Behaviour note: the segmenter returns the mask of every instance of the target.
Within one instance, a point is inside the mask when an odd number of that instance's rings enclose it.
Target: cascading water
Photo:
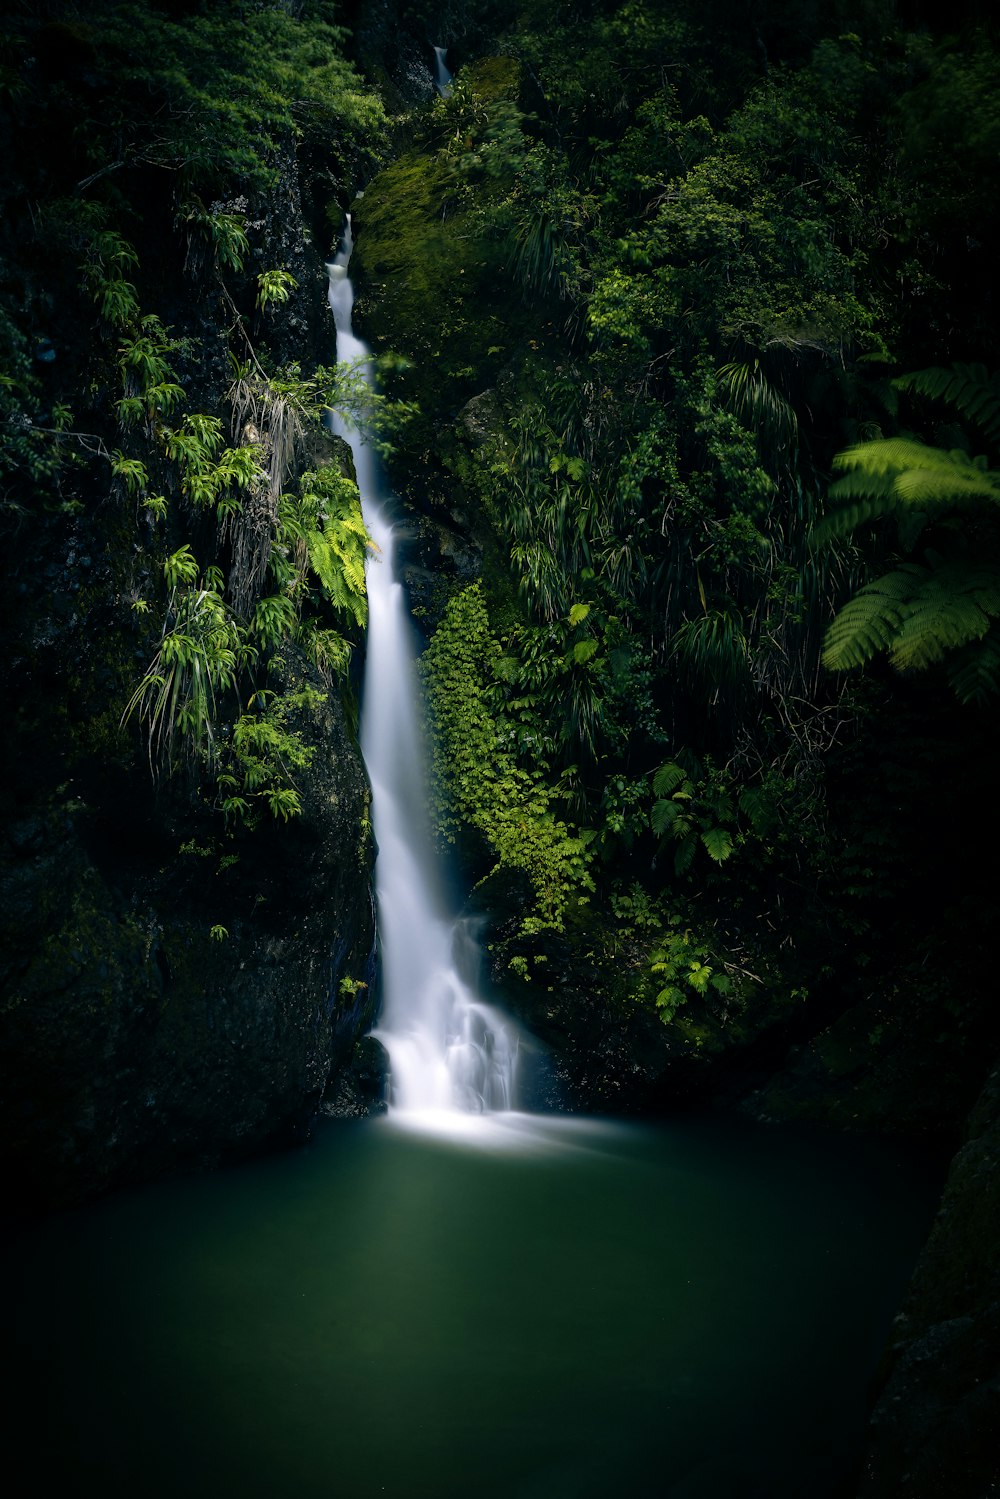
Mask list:
[[[413,633],[402,587],[395,573],[395,537],[380,464],[363,431],[336,420],[333,426],[351,445],[366,524],[378,550],[368,566],[369,621],[360,741],[372,786],[372,815],[378,850],[375,875],[383,974],[383,1016],[377,1034],[390,1054],[392,1109],[425,1117],[449,1113],[479,1113],[512,1108],[518,1044],[509,1021],[478,998],[455,962],[460,944],[470,941],[466,927],[449,914],[427,819],[425,761],[415,687]],[[353,289],[347,272],[353,241],[349,216],[341,250],[329,266],[330,302],[337,328],[337,363],[359,364],[371,382],[370,350],[352,332]]]
[[[434,46],[435,60],[435,83],[441,97],[446,98],[450,95],[453,75],[448,70],[445,61],[447,51],[446,47]]]

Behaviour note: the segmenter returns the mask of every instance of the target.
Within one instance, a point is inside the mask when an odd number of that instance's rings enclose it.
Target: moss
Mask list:
[[[385,377],[388,393],[420,401],[425,422],[434,425],[474,394],[495,383],[500,371],[534,336],[536,316],[525,304],[513,274],[510,240],[491,229],[492,209],[511,187],[509,172],[474,183],[448,149],[448,135],[463,124],[449,121],[444,125],[445,144],[440,150],[435,140],[405,152],[373,180],[354,209],[358,236],[354,270],[360,293],[356,311],[358,324],[380,352],[395,351],[411,363],[409,369],[398,368]],[[468,66],[460,75],[488,120],[490,106],[516,99],[520,84],[520,65],[512,58],[488,57]],[[418,433],[410,432],[407,446],[418,447]],[[417,430],[426,439],[427,426]]]
[[[478,59],[465,66],[460,73],[460,79],[470,85],[476,96],[482,103],[487,104],[504,99],[517,101],[521,90],[522,71],[520,63],[514,58],[506,56],[490,56]]]
[[[517,341],[528,336],[530,317],[509,277],[507,244],[491,237],[469,209],[458,207],[455,180],[447,164],[423,152],[410,152],[375,179],[358,210],[357,271],[362,293],[358,305],[358,321],[378,351],[401,354],[410,366],[387,372],[384,385],[390,394],[413,400],[419,391],[422,414],[432,425],[495,379]]]

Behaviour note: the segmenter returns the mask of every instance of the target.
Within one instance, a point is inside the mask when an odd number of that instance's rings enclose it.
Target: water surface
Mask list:
[[[131,1495],[439,1499],[588,1499],[611,1494],[694,1499],[820,1499],[833,1495],[858,1454],[869,1381],[931,1213],[931,1189],[921,1168],[894,1147],[797,1134],[709,1117],[650,1127],[508,1115],[489,1120],[445,1120],[452,1132],[434,1136],[387,1121],[323,1126],[308,1149],[202,1177],[152,1185],[52,1219],[23,1232],[4,1252],[5,1361],[17,1387],[6,1399],[7,1463],[22,1475],[16,1493]]]

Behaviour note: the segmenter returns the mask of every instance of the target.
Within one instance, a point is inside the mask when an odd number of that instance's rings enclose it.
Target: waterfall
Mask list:
[[[393,505],[377,455],[361,431],[336,418],[333,427],[351,445],[366,524],[378,550],[367,565],[369,620],[360,740],[372,787],[372,815],[378,850],[375,878],[382,963],[383,1006],[378,1036],[389,1052],[392,1110],[421,1117],[509,1110],[513,1105],[518,1040],[510,1022],[479,998],[468,980],[470,932],[448,909],[441,869],[428,822],[425,758],[416,690],[413,629],[396,569],[396,537],[390,514]],[[353,288],[347,271],[354,240],[349,215],[341,250],[328,266],[330,303],[337,327],[337,362],[358,363],[372,383],[370,351],[352,332]]]
[[[435,63],[435,83],[441,97],[446,98],[451,94],[452,75],[447,68],[445,61],[447,48],[434,45]]]

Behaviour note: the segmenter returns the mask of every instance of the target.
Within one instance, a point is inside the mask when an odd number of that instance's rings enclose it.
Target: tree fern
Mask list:
[[[840,610],[827,631],[822,658],[824,665],[833,670],[844,670],[859,666],[870,660],[881,650],[888,648],[901,621],[905,599],[900,596],[900,574],[891,574],[866,585]]]
[[[947,557],[928,551],[926,564],[908,563],[863,587],[841,610],[828,630],[823,658],[825,665],[838,670],[860,665],[885,648],[893,664],[898,670],[921,669],[943,659],[947,652],[983,638],[990,629],[991,621],[1000,615],[1000,568],[992,564],[973,565],[964,553]]]
[[[949,681],[959,700],[964,703],[985,706],[1000,693],[1000,627],[994,621],[989,631],[982,639],[954,652],[947,660],[946,665]]]
[[[986,458],[971,458],[960,450],[944,451],[910,438],[892,438],[861,444],[838,454],[833,465],[843,474],[829,489],[829,497],[839,505],[813,529],[812,540],[820,544],[835,536],[845,536],[864,523],[893,513],[900,522],[903,545],[912,545],[926,524],[950,509],[1000,505],[1000,473],[988,469]]]
[[[908,551],[924,531],[933,542],[920,561],[910,560],[864,586],[838,613],[827,632],[822,661],[835,670],[861,665],[883,649],[898,670],[916,670],[944,661],[952,687],[962,702],[984,702],[1000,688],[1000,653],[994,621],[1000,616],[1000,474],[985,457],[971,457],[962,450],[931,447],[914,437],[877,440],[850,448],[834,459],[841,476],[830,488],[830,498],[841,503],[813,532],[814,542],[845,534],[864,522],[892,514],[897,518],[901,546]],[[992,440],[1000,439],[1000,377],[990,376],[982,366],[955,365],[951,370],[933,368],[901,377],[894,383],[904,390],[947,401]]]
[[[947,559],[928,552],[929,565],[925,568],[909,565],[916,585],[891,648],[890,659],[899,670],[919,669],[941,660],[947,651],[981,639],[987,634],[992,619],[1000,615],[1000,568],[971,566],[965,559]]]
[[[973,422],[991,442],[1000,444],[1000,373],[990,374],[982,364],[956,364],[950,369],[935,367],[901,376],[893,382],[898,388],[950,403],[962,416]]]

